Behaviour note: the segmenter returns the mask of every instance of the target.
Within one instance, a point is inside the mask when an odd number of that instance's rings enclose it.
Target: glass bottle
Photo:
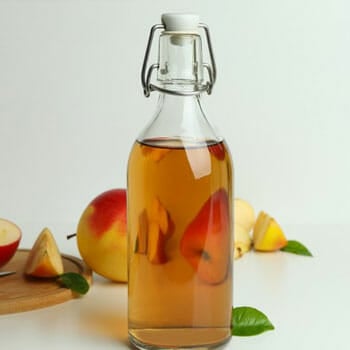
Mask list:
[[[162,24],[153,26],[151,30],[142,71],[142,81],[146,97],[153,91],[159,91],[158,105],[153,119],[136,140],[131,151],[128,164],[128,318],[129,338],[132,344],[141,349],[213,348],[226,342],[231,336],[232,284],[232,251],[233,247],[232,226],[232,170],[230,154],[222,137],[215,133],[205,117],[200,102],[201,95],[205,92],[211,93],[216,74],[208,27],[200,23],[197,15],[187,14],[163,14]],[[153,64],[146,70],[154,33],[160,29],[158,63]],[[201,35],[203,31],[209,48],[210,64],[203,63]],[[158,73],[155,83],[150,82],[154,71]]]

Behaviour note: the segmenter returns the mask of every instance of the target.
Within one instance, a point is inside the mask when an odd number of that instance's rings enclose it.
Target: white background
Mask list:
[[[151,117],[156,103],[156,95],[149,99],[143,98],[140,80],[140,69],[150,26],[160,21],[160,13],[170,11],[192,11],[200,13],[202,21],[210,26],[218,69],[218,79],[212,97],[204,96],[203,103],[208,118],[222,133],[230,146],[235,165],[235,195],[249,200],[257,210],[263,209],[269,212],[283,224],[348,224],[350,207],[349,165],[350,61],[350,5],[346,0],[188,1],[85,0],[13,1],[0,0],[0,215],[25,226],[27,222],[37,222],[42,226],[54,226],[57,221],[76,224],[82,211],[92,198],[109,188],[126,186],[126,169],[128,154],[134,139]],[[26,232],[28,236],[38,232]]]
[[[22,247],[30,247],[40,230],[46,225],[51,228],[63,252],[77,254],[76,243],[65,239],[66,234],[74,231],[82,212],[90,200],[103,191],[115,187],[125,187],[127,158],[134,139],[151,117],[156,105],[156,94],[149,99],[143,97],[140,81],[140,70],[150,26],[159,22],[161,13],[171,11],[191,11],[200,13],[202,21],[210,26],[218,69],[218,80],[211,97],[204,96],[203,102],[208,118],[224,135],[231,149],[235,165],[235,193],[252,203],[257,211],[265,209],[279,221],[288,236],[304,242],[315,254],[313,259],[276,254],[263,256],[252,252],[235,264],[235,303],[253,305],[265,311],[276,325],[276,331],[257,337],[232,340],[242,349],[266,349],[295,348],[290,339],[295,339],[299,349],[346,349],[347,315],[341,310],[348,310],[349,281],[347,251],[349,245],[350,205],[349,119],[350,111],[350,3],[346,0],[230,0],[218,1],[54,0],[0,0],[0,216],[15,221],[23,230]],[[127,336],[124,316],[121,337],[115,334],[117,313],[125,312],[126,287],[98,281],[90,294],[79,301],[28,313],[1,317],[2,340],[10,349],[47,347],[60,348],[65,333],[66,344],[84,348],[115,348],[115,338],[122,339]],[[24,332],[22,337],[7,336],[18,326]],[[94,313],[100,323],[86,328],[86,322],[95,322]]]

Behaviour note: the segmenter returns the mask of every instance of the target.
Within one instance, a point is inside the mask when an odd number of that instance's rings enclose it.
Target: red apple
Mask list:
[[[79,251],[83,259],[92,270],[101,275],[114,281],[127,282],[127,236],[126,193],[126,189],[112,189],[101,194],[91,201],[84,211],[80,219],[77,230],[77,239]]]
[[[231,259],[230,257],[231,245],[231,221],[229,200],[227,192],[223,189],[220,189],[210,196],[191,223],[187,226],[180,243],[180,251],[193,268],[200,279],[204,282],[210,284],[218,284],[222,282],[226,279]]]
[[[17,249],[22,236],[21,231],[18,226],[11,222],[7,220],[0,218],[0,268],[4,265],[12,258],[15,253]]]

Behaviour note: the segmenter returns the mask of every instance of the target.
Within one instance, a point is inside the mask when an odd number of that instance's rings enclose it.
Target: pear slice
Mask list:
[[[56,277],[64,272],[63,264],[61,255],[59,251],[55,240],[51,232],[48,228],[44,228],[39,235],[32,248],[29,254],[26,262],[24,271],[26,275],[30,275],[30,276],[47,278],[48,277]]]
[[[254,249],[258,251],[264,251],[269,252],[278,250],[284,247],[288,242],[285,236],[283,231],[280,226],[275,219],[263,211],[259,213],[259,214],[253,230],[253,239]]]
[[[254,209],[250,203],[240,198],[235,198],[234,201],[234,222],[242,227],[245,231],[250,232],[252,229],[254,225],[256,217],[255,218],[255,213]]]
[[[234,259],[238,259],[251,249],[252,245],[252,240],[248,231],[240,225],[235,223],[234,228]]]

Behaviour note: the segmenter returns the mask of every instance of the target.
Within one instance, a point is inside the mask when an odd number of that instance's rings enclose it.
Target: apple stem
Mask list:
[[[72,234],[70,234],[65,237],[68,239],[70,239],[76,236],[76,233]]]

